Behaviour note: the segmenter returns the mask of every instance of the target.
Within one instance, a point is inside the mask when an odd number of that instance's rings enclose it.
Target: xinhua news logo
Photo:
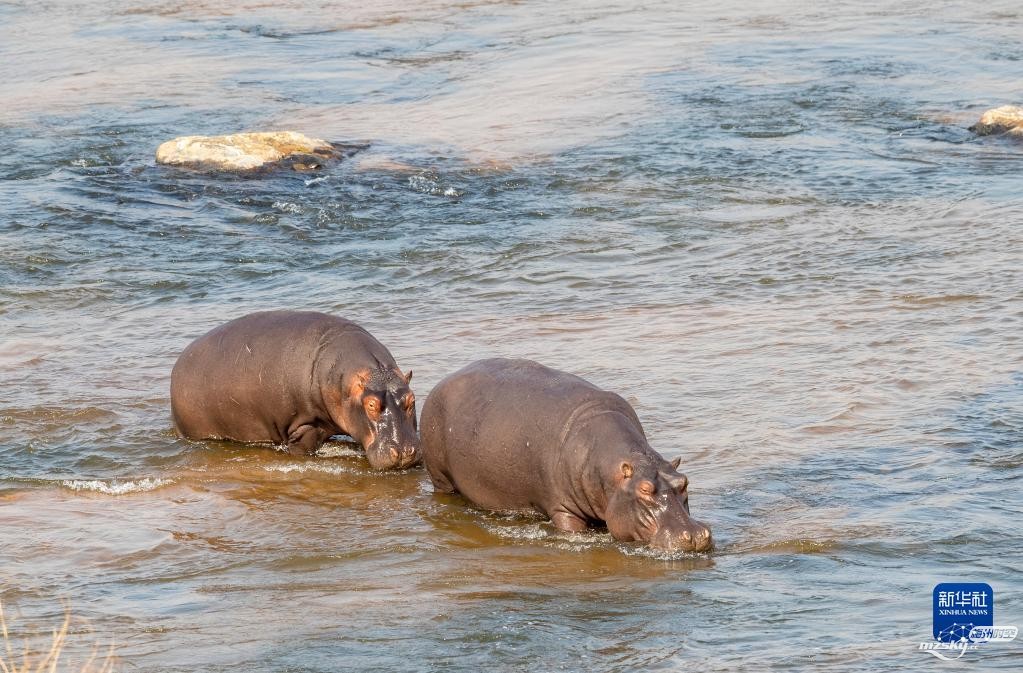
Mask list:
[[[985,583],[942,583],[935,586],[932,597],[933,608],[932,634],[934,641],[920,643],[919,650],[927,652],[941,660],[950,661],[962,658],[966,652],[976,650],[991,643],[1013,641],[1019,633],[1016,626],[996,626],[994,620],[994,593],[992,587]]]

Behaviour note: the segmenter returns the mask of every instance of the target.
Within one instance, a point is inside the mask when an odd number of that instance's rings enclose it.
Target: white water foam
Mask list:
[[[296,203],[278,200],[273,202],[272,207],[283,213],[294,214],[301,214],[303,210],[302,206]]]
[[[435,179],[423,174],[408,177],[408,184],[411,189],[418,192],[435,196],[458,197],[462,196],[462,192],[453,187],[444,187]]]
[[[115,481],[87,480],[63,480],[60,485],[75,491],[92,491],[112,495],[121,495],[132,493],[150,491],[174,483],[174,480],[147,477],[139,480]]]
[[[551,534],[539,523],[520,526],[496,525],[486,521],[480,521],[482,527],[490,533],[507,539],[520,540],[546,540],[551,538]]]
[[[330,458],[339,457],[364,457],[364,452],[356,448],[350,443],[336,443],[332,444],[325,444],[318,449],[315,454],[318,457],[326,457]]]
[[[640,557],[669,561],[702,558],[703,554],[679,551],[671,552],[657,550],[644,545],[616,541],[608,532],[599,530],[589,530],[581,532],[558,531],[545,522],[541,522],[517,525],[511,521],[498,522],[483,520],[479,524],[490,533],[509,540],[533,542],[538,541],[547,546],[565,551],[576,552],[602,548],[615,548],[627,556]]]
[[[309,472],[317,472],[336,475],[358,473],[359,470],[352,468],[339,465],[327,465],[312,463],[298,463],[296,464],[271,465],[263,466],[263,469],[269,472],[291,473],[294,472],[302,473]]]

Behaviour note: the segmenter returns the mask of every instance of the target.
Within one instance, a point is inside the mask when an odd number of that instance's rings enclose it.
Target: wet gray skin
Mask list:
[[[668,462],[650,446],[634,409],[618,395],[599,388],[581,378],[528,360],[495,358],[475,362],[448,376],[432,390],[422,410],[422,444],[425,464],[437,492],[458,493],[479,507],[495,510],[534,510],[547,514],[556,528],[573,532],[604,524],[615,539],[646,544],[657,550],[702,552],[711,548],[712,540],[708,527],[688,516],[688,479],[677,471],[681,459]]]
[[[331,435],[348,434],[365,449],[369,464],[376,469],[400,469],[416,464],[420,457],[414,396],[410,388],[412,373],[403,374],[386,348],[363,328],[349,320],[313,311],[269,311],[250,314],[221,325],[193,341],[180,355],[171,374],[171,412],[176,427],[183,436],[193,439],[217,438],[249,443],[275,443],[296,455],[313,455]]]

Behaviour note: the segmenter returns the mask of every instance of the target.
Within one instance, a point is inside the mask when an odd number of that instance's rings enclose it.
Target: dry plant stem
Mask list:
[[[5,656],[0,657],[0,673],[57,673],[60,656],[66,644],[71,620],[70,608],[65,606],[64,619],[59,629],[52,630],[52,643],[48,652],[33,666],[31,652],[27,640],[24,644],[20,668],[17,664],[2,605],[0,602],[0,632],[3,638]],[[112,643],[97,673],[110,673],[113,667],[114,655],[114,647]],[[81,669],[79,673],[91,673],[93,663],[97,657],[98,646],[94,646],[90,657]]]

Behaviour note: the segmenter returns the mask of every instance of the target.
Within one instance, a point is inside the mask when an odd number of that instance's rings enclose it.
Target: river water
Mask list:
[[[58,2],[0,1],[0,597],[18,638],[47,630],[68,605],[75,617],[71,656],[114,642],[122,670],[153,671],[929,670],[942,664],[917,647],[931,638],[931,590],[941,581],[986,581],[995,589],[995,623],[1023,623],[1023,144],[974,136],[966,129],[986,107],[1023,102],[1023,15],[1018,2],[784,2],[611,3],[461,2]],[[310,460],[236,445],[183,441],[170,427],[168,385],[174,358],[192,339],[231,317],[272,307],[323,310],[359,321],[390,348],[422,401],[438,379],[473,360],[496,355],[530,357],[619,392],[634,405],[656,450],[684,457],[694,515],[712,526],[718,546],[712,554],[660,557],[600,533],[561,535],[540,520],[474,512],[456,497],[435,496],[423,470],[381,475],[343,443]],[[352,145],[350,158],[322,172],[236,177],[183,172],[153,165],[155,146],[178,135],[286,128]],[[1019,642],[966,653],[974,668],[1020,670]]]

